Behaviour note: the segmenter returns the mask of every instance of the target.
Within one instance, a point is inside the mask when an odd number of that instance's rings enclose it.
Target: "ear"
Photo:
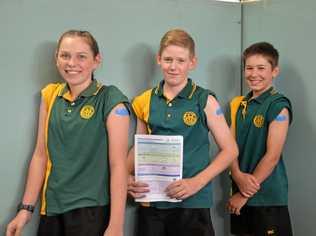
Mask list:
[[[57,66],[58,62],[58,51],[56,49],[55,53],[54,58],[55,56],[55,63]]]
[[[272,73],[272,77],[275,78],[279,75],[280,71],[280,67],[278,66],[277,66],[273,68]]]
[[[102,60],[102,58],[100,54],[97,54],[94,59],[95,63],[95,69],[101,64]]]
[[[158,53],[156,56],[156,61],[158,65],[161,65],[161,57]]]
[[[190,58],[190,70],[192,70],[196,68],[198,61],[197,57],[196,56],[192,56],[194,57]]]

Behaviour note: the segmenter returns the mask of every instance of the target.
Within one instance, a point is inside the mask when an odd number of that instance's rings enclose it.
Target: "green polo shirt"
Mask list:
[[[51,168],[47,176],[47,185],[44,191],[45,196],[46,214],[51,215],[63,213],[73,209],[84,207],[105,205],[109,203],[109,179],[108,156],[108,135],[105,124],[107,118],[113,107],[120,103],[128,103],[128,99],[114,86],[104,86],[94,80],[89,87],[80,94],[76,100],[71,101],[68,86],[64,86],[57,95],[49,113],[47,133],[47,145],[48,153],[51,164]],[[49,85],[43,91],[50,90]]]
[[[266,152],[267,138],[269,125],[277,116],[283,108],[287,108],[290,115],[290,123],[292,118],[292,110],[290,101],[283,95],[279,93],[272,87],[257,98],[251,99],[252,93],[250,92],[241,102],[237,111],[236,118],[236,137],[239,149],[239,155],[238,160],[241,171],[248,173],[252,173]],[[247,203],[247,205],[254,206],[262,206],[287,205],[288,199],[288,183],[285,166],[281,155],[280,160],[269,177],[262,183],[260,189]],[[235,184],[234,186],[234,192],[238,191]]]
[[[172,100],[169,102],[163,94],[163,88],[164,80],[156,87],[146,91],[134,99],[132,105],[135,113],[138,118],[144,121],[147,125],[149,133],[155,135],[182,135],[184,140],[183,155],[183,178],[189,178],[194,176],[207,167],[210,163],[208,129],[206,117],[204,110],[207,102],[208,95],[215,96],[213,92],[202,88],[198,86],[189,78],[186,87]],[[172,208],[176,207],[187,208],[210,208],[212,205],[212,192],[211,183],[209,183],[196,194],[178,203],[162,202],[154,202],[149,205],[159,208]]]

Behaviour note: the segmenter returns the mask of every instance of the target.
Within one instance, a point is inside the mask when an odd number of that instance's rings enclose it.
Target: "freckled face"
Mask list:
[[[196,67],[196,58],[190,55],[189,49],[174,45],[170,45],[163,50],[160,56],[157,56],[157,62],[160,66],[164,77],[165,84],[169,86],[181,86],[186,84],[189,72]]]
[[[65,37],[61,42],[59,50],[56,54],[56,64],[59,72],[65,81],[71,86],[89,84],[91,81],[93,71],[97,68],[100,63],[101,59],[99,55],[94,56],[90,46],[84,38],[78,37]]]

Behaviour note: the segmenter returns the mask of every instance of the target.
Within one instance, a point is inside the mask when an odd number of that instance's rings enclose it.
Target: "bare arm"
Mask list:
[[[104,235],[115,235],[119,236],[123,235],[124,217],[126,197],[127,185],[127,165],[126,160],[128,148],[129,115],[125,112],[119,112],[122,110],[126,110],[126,108],[123,104],[119,104],[113,108],[109,115],[107,120],[106,125],[108,131],[109,143],[109,153],[110,175],[110,209],[110,218],[109,225]]]
[[[132,146],[128,153],[128,170],[129,174],[134,174],[134,146]],[[147,127],[146,128],[146,123],[138,118],[137,117],[136,124],[136,134],[148,134]]]
[[[268,177],[269,177],[275,167],[278,163],[281,155],[286,138],[288,130],[289,122],[289,112],[285,107],[278,115],[285,118],[279,121],[275,120],[270,123],[269,128],[267,140],[267,150],[265,154],[254,170],[253,174],[260,184]]]
[[[238,149],[235,141],[230,131],[225,119],[222,111],[217,101],[213,96],[209,96],[204,111],[207,117],[207,123],[208,127],[212,134],[219,149],[218,153],[214,159],[209,165],[209,166],[192,178],[179,180],[174,182],[168,186],[167,193],[170,197],[180,199],[184,199],[196,193],[197,192],[216,176],[229,166],[232,162],[238,155]]]
[[[35,148],[29,167],[25,190],[24,195],[22,200],[22,204],[35,205],[36,203],[44,181],[47,159],[45,144],[45,124],[47,116],[47,112],[45,104],[42,99],[40,107],[38,129],[37,140]],[[9,224],[7,228],[6,234],[7,236],[20,235],[25,225],[31,218],[31,212],[24,210],[20,210],[16,216]]]
[[[252,196],[260,189],[260,185],[256,178],[251,174],[242,172],[239,167],[238,158],[232,162],[230,169],[231,167],[231,175],[233,179],[237,185],[242,196],[248,198]],[[235,131],[231,129],[232,134],[235,136]]]
[[[246,185],[248,184],[248,190],[251,182],[247,182],[251,176],[257,184],[260,184],[270,175],[280,159],[281,154],[286,139],[289,123],[289,111],[285,108],[278,114],[285,119],[279,121],[275,120],[270,123],[269,128],[267,140],[267,150],[265,154],[261,160],[256,167],[252,174],[243,173],[239,170],[239,173],[236,175],[239,180],[240,181]],[[233,195],[229,200],[227,206],[228,210],[233,214],[240,215],[240,210],[247,201],[249,197],[256,193],[256,191],[252,194],[248,195],[241,191],[240,185],[240,192]],[[233,166],[232,171],[234,170]],[[238,169],[240,168],[237,166]]]
[[[148,186],[146,183],[140,182],[135,182],[134,173],[134,146],[131,146],[133,147],[129,150],[128,157],[128,174],[129,172],[128,181],[128,194],[134,198],[139,198],[144,197],[146,192],[149,192]],[[137,119],[136,130],[136,134],[148,134],[146,123],[138,118]]]
[[[260,188],[260,184],[259,182],[253,174],[247,173],[240,171],[238,164],[235,160],[231,167],[232,177],[237,185],[239,189],[239,191],[243,196],[248,198],[253,196]]]
[[[198,175],[204,186],[206,184],[224,170],[237,158],[238,152],[238,148],[233,136],[230,131],[223,114],[222,114],[220,106],[216,100],[213,96],[209,96],[205,110],[204,110],[207,116],[208,127],[212,134],[219,149],[218,153],[214,159],[207,168]]]
[[[238,153],[238,148],[233,136],[230,131],[223,114],[221,114],[220,110],[221,108],[216,100],[213,96],[209,96],[205,111],[207,115],[208,126],[219,148],[219,152],[216,156],[214,160],[205,171],[208,172],[209,177],[209,181],[217,175],[228,167],[232,162],[232,161],[236,160]]]
[[[243,206],[247,203],[248,199],[260,189],[260,185],[252,174],[245,173],[241,171],[239,167],[238,158],[232,162],[230,169],[231,167],[231,175],[234,180],[238,186],[239,190],[240,191],[234,194],[234,195],[230,197],[226,206],[229,212],[232,214],[240,215],[240,211]],[[231,131],[232,135],[236,138],[235,132],[231,125]]]

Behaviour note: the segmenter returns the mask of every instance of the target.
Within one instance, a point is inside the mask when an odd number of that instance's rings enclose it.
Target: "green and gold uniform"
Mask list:
[[[240,170],[246,173],[252,173],[266,152],[266,146],[269,124],[276,118],[283,108],[286,108],[289,112],[291,123],[292,115],[292,110],[290,101],[283,95],[277,92],[274,88],[271,88],[258,97],[251,99],[252,93],[250,92],[246,97],[242,98],[238,97],[233,100],[231,110],[236,110],[236,116],[232,117],[234,121],[233,127],[235,127],[235,133],[237,142],[239,149],[239,154],[238,158]],[[281,158],[271,174],[261,185],[260,189],[246,204],[250,206],[260,206],[287,205],[288,199],[288,182],[284,163],[281,154]],[[239,191],[234,184],[233,192]]]
[[[246,173],[252,173],[266,152],[267,140],[270,123],[275,120],[282,122],[285,118],[277,115],[285,108],[289,111],[289,123],[292,119],[292,110],[290,101],[283,95],[279,93],[272,87],[256,98],[252,99],[252,92],[248,93],[245,98],[241,96],[233,99],[231,103],[231,109],[232,127],[235,131],[235,135],[239,149],[238,161],[240,170]],[[231,214],[231,233],[238,235],[292,235],[291,223],[288,208],[288,183],[284,161],[283,163],[282,153],[280,159],[270,175],[261,184],[259,191],[247,201],[246,206],[242,207],[240,215]],[[234,194],[239,191],[237,185],[233,182],[232,189]]]
[[[42,198],[41,215],[52,215],[61,214],[71,210],[84,207],[103,206],[109,204],[109,178],[108,155],[108,135],[106,127],[107,118],[112,109],[120,103],[128,104],[128,100],[115,86],[103,86],[94,79],[86,90],[85,90],[72,102],[69,90],[67,84],[50,84],[42,90],[42,98],[46,105],[48,114],[46,124],[46,132],[45,136],[48,159],[47,171],[42,194]]]
[[[204,109],[207,103],[207,99],[209,95],[215,96],[213,92],[202,88],[198,86],[189,78],[186,85],[173,100],[168,100],[163,93],[164,80],[157,87],[148,90],[135,98],[132,104],[133,109],[137,117],[147,125],[148,133],[155,135],[182,135],[184,140],[183,151],[183,178],[189,178],[196,175],[207,167],[210,163],[209,148],[209,132],[207,124],[207,118]],[[209,209],[212,205],[212,186],[210,182],[195,194],[185,199],[181,202],[156,202],[150,203],[150,207],[142,205],[138,210],[138,215],[137,236],[160,236],[175,235],[179,234],[184,236],[189,235],[206,235],[215,236]]]
[[[132,106],[136,116],[147,124],[148,134],[159,135],[182,135],[184,140],[183,151],[183,178],[189,178],[194,176],[200,172],[208,166],[210,162],[209,151],[209,144],[207,120],[204,110],[209,95],[215,96],[213,92],[202,88],[198,86],[189,78],[186,86],[173,100],[169,101],[163,96],[163,88],[164,80],[157,87],[148,90],[136,97],[133,101]],[[156,202],[150,204],[158,208],[210,208],[212,205],[212,190],[211,183],[209,183],[194,195],[178,203],[162,202]]]

